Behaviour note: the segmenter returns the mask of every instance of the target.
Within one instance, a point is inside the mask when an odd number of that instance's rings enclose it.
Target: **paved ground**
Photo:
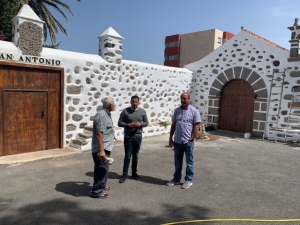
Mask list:
[[[128,180],[123,184],[117,183],[122,171],[123,151],[122,142],[118,142],[113,150],[114,164],[110,167],[109,184],[112,189],[109,193],[110,198],[102,200],[89,198],[93,177],[93,165],[90,151],[82,152],[71,149],[64,149],[66,155],[53,152],[54,157],[32,161],[36,159],[33,154],[24,155],[23,159],[31,162],[23,162],[19,156],[11,157],[1,157],[0,164],[0,186],[1,190],[0,201],[0,225],[37,224],[140,224],[161,224],[179,221],[220,218],[296,219],[300,217],[300,183],[299,179],[300,165],[300,144],[269,143],[257,139],[245,139],[235,134],[214,131],[213,134],[221,135],[217,141],[197,141],[195,147],[195,175],[194,184],[190,189],[184,190],[179,186],[167,187],[166,182],[171,179],[174,171],[173,158],[173,152],[167,145],[168,135],[164,135],[144,138],[140,156],[138,171],[142,180],[138,182],[134,180]],[[203,224],[251,224],[249,223],[211,223],[200,223]]]

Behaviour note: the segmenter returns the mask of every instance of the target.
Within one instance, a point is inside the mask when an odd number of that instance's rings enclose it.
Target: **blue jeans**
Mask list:
[[[137,174],[137,170],[138,158],[140,148],[142,140],[142,137],[131,137],[133,138],[128,137],[124,137],[124,145],[125,153],[123,171],[123,176],[127,177],[128,175],[128,171],[130,163],[131,155],[132,157],[132,167],[131,165],[132,171],[132,175],[133,175]]]
[[[194,162],[193,158],[194,142],[189,142],[185,144],[181,144],[174,142],[174,155],[175,167],[174,180],[179,182],[181,179],[181,174],[183,162],[183,157],[185,152],[186,160],[186,172],[185,181],[191,181],[193,180],[194,172]]]
[[[101,194],[105,189],[107,181],[109,170],[109,165],[107,161],[104,161],[100,159],[97,155],[97,153],[92,153],[94,164],[94,181],[91,195],[94,197],[99,197]],[[110,157],[110,151],[106,151],[105,149],[106,156]]]

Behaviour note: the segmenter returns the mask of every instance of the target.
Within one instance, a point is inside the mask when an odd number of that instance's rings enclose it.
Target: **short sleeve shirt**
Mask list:
[[[172,117],[172,122],[176,122],[176,127],[175,131],[174,142],[181,144],[184,143],[184,144],[188,142],[188,141],[191,137],[193,130],[193,128],[195,123],[200,123],[201,121],[200,113],[199,112],[196,108],[191,105],[190,105],[184,110],[180,107],[176,108]]]
[[[93,127],[92,146],[92,152],[95,153],[100,151],[97,139],[97,132],[102,132],[103,134],[103,141],[104,149],[108,151],[111,151],[113,147],[114,139],[114,129],[113,124],[110,113],[104,109],[98,111],[94,118]]]

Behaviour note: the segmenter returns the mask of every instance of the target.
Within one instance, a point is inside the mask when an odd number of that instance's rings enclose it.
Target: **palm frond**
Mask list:
[[[56,35],[58,32],[58,28],[63,34],[67,35],[67,33],[65,29],[62,25],[52,14],[49,10],[50,6],[51,7],[56,10],[61,14],[69,25],[69,21],[66,15],[62,9],[64,9],[68,11],[73,17],[74,15],[69,6],[65,3],[60,0],[19,0],[13,9],[16,15],[21,8],[23,4],[27,4],[30,6],[40,19],[44,21],[45,23],[43,28],[44,32],[44,41],[46,42],[48,34],[48,32],[51,39],[52,44],[55,45],[56,43]],[[77,0],[78,3],[81,0]]]
[[[61,13],[61,14],[65,19],[68,24],[69,24],[69,22],[64,12],[55,4],[51,2],[49,2],[45,3],[51,6]]]
[[[65,34],[66,35],[68,35],[65,29],[59,22],[60,21],[57,21],[53,16],[53,20],[57,23],[55,24],[58,25],[59,29],[60,27],[61,32]]]
[[[17,15],[18,12],[21,8],[24,3],[22,2],[25,2],[21,0],[18,2],[17,3],[13,8],[12,11],[13,15]]]
[[[49,3],[51,1],[56,3],[56,4],[60,5],[68,11],[69,11],[69,13],[73,16],[74,16],[70,8],[67,4],[64,3],[59,0],[49,0],[49,1],[45,1],[45,3]]]
[[[52,15],[46,7],[42,5],[41,8],[41,15],[43,18],[43,19],[45,22],[44,26],[46,26],[48,31],[49,31],[50,36],[52,44],[54,44],[56,43],[56,39],[57,29],[55,22]],[[45,42],[47,37],[47,35],[46,37],[44,33]],[[45,28],[44,30],[46,30]]]

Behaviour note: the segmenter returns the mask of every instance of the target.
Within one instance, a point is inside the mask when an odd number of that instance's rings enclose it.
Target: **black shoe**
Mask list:
[[[141,180],[139,175],[137,174],[133,174],[132,177],[132,179],[134,179],[138,181],[140,181]]]
[[[127,177],[128,176],[124,176],[124,175],[120,178],[119,183],[124,183],[126,181]]]

